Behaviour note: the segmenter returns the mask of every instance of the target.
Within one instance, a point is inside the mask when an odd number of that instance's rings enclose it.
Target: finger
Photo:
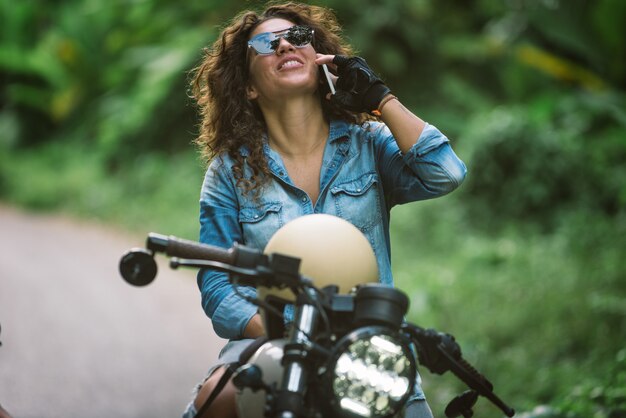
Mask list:
[[[331,55],[319,54],[318,52],[315,62],[317,65],[328,64],[332,64],[334,59],[335,55]]]
[[[331,61],[333,60],[335,56],[333,55],[329,55],[317,54],[317,59],[316,57],[315,63],[320,66],[327,65],[327,68],[330,70],[331,74],[331,78],[337,71],[337,66]],[[334,81],[336,84],[336,78],[335,76]]]

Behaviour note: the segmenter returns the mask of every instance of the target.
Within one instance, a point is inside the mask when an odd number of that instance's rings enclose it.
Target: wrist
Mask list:
[[[378,82],[372,85],[367,91],[364,97],[363,104],[366,111],[371,114],[376,115],[375,111],[379,110],[380,105],[383,100],[387,96],[392,92],[382,81],[378,81]]]
[[[370,113],[375,116],[380,117],[382,114],[383,107],[390,101],[393,100],[397,100],[396,96],[390,93],[388,93],[380,102],[375,110],[374,110]]]

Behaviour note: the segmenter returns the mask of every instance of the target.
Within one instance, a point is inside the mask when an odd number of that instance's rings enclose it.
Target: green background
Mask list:
[[[393,261],[396,281],[411,297],[410,319],[419,324],[455,334],[467,358],[489,377],[501,397],[517,409],[520,417],[617,418],[626,415],[626,2],[619,0],[507,0],[407,0],[403,1],[329,0],[314,3],[334,8],[350,42],[409,108],[447,134],[470,171],[461,189],[444,198],[395,208],[392,212]],[[213,0],[19,0],[0,0],[0,201],[34,210],[61,212],[109,223],[140,234],[153,230],[193,239],[197,237],[197,200],[205,166],[191,143],[197,131],[197,112],[188,96],[188,71],[197,64],[203,50],[235,13],[246,8],[259,8],[260,2]],[[434,376],[423,370],[426,391],[436,415],[441,416],[446,403],[463,388],[452,376]],[[483,399],[475,416],[503,416]]]

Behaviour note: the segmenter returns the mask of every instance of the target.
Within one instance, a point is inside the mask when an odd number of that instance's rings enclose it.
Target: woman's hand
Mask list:
[[[390,89],[370,70],[363,58],[317,54],[316,65],[328,64],[339,76],[336,80],[337,92],[328,99],[341,106],[351,111],[372,113],[377,110],[374,114],[379,117],[390,129],[401,151],[406,154],[419,138],[425,126],[425,122],[418,117],[405,107],[392,95],[384,102],[384,112],[379,107],[383,99],[390,94]]]
[[[336,93],[330,97],[331,101],[339,106],[351,111],[372,113],[377,110],[383,98],[389,94],[390,90],[374,72],[369,67],[364,59],[359,57],[349,57],[341,55],[327,55],[317,54],[316,64],[320,65],[325,64],[331,64],[331,66],[338,75],[338,79],[336,79]]]

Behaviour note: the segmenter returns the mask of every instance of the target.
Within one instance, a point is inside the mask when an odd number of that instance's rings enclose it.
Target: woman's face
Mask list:
[[[316,52],[311,44],[301,47],[296,47],[280,37],[279,43],[274,53],[263,55],[257,53],[253,48],[249,48],[248,55],[249,62],[250,84],[248,88],[248,98],[253,100],[270,101],[301,94],[311,94],[316,91],[318,83],[318,67],[315,63]],[[294,26],[293,22],[278,18],[273,18],[262,23],[251,33],[250,38],[265,32],[280,32]]]

